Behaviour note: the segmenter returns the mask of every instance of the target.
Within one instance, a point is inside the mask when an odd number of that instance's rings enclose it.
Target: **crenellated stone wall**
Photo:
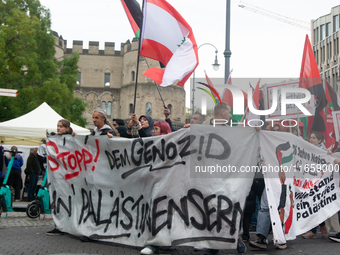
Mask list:
[[[121,43],[121,51],[115,51],[115,42],[105,42],[104,50],[99,50],[99,41],[89,41],[88,49],[84,49],[83,41],[73,41],[73,48],[67,48],[67,41],[65,40],[55,32],[53,32],[56,38],[56,58],[60,59],[71,56],[74,52],[78,52],[80,56],[78,63],[80,78],[74,92],[75,96],[83,99],[88,105],[84,115],[88,122],[87,128],[93,128],[92,117],[92,111],[97,108],[103,108],[108,114],[110,119],[115,118],[120,118],[127,121],[131,115],[131,106],[134,100],[135,82],[137,70],[138,39],[128,40],[124,43]],[[150,67],[160,67],[159,62],[154,60],[143,57],[139,57],[139,64],[138,85],[136,101],[136,114],[139,116],[146,113],[146,104],[151,103],[152,107],[152,111],[149,115],[156,120],[164,120],[163,103],[154,82],[142,74]],[[183,88],[178,86],[159,87],[163,98],[166,104],[172,106],[171,118],[176,126],[181,126],[185,121],[185,92]],[[105,76],[109,78],[109,82],[105,82]]]

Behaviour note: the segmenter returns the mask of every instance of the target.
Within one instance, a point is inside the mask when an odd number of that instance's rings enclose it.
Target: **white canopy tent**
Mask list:
[[[23,145],[32,145],[36,146],[42,144],[42,139],[46,138],[46,131],[51,132],[56,132],[57,128],[57,122],[61,119],[63,119],[63,117],[53,110],[48,104],[44,102],[40,106],[28,113],[24,115],[14,119],[0,123],[0,136],[2,144]],[[71,123],[71,127],[75,133],[80,134],[89,134],[90,130],[81,127],[77,125]]]

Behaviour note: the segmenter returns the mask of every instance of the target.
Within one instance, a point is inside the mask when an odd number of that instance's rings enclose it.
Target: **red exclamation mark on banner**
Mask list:
[[[95,140],[97,149],[97,153],[95,158],[94,161],[96,163],[98,159],[100,151],[99,148],[99,142],[96,138]],[[92,169],[93,172],[95,170],[95,166],[93,166]]]

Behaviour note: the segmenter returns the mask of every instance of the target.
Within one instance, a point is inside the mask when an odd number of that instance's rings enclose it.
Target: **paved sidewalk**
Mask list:
[[[40,217],[35,219],[32,219],[27,216],[25,212],[8,212],[6,218],[6,213],[2,213],[0,219],[0,228],[3,227],[18,227],[23,226],[27,227],[38,226],[54,226],[54,224],[53,219],[51,214],[44,215],[40,215]]]
[[[138,255],[141,247],[136,247],[104,242],[81,242],[79,238],[68,234],[57,236],[47,236],[46,232],[54,228],[53,220],[51,215],[46,215],[45,219],[29,219],[24,212],[8,213],[7,219],[3,213],[0,219],[0,255],[45,255],[49,254],[57,255],[61,254],[66,255],[88,255],[97,254],[105,255],[109,254],[122,255]],[[339,252],[340,244],[331,241],[326,238],[308,239],[306,240],[299,237],[296,240],[288,241],[288,248],[285,250],[276,250],[272,244],[268,245],[268,250],[262,251],[252,249],[247,245],[248,249],[245,254],[259,254],[264,255],[268,254],[289,255],[303,254],[310,255],[318,255],[336,254]],[[195,252],[192,247],[170,247],[172,248],[159,250],[161,254],[185,255],[183,254],[202,255],[205,252]],[[238,254],[236,250],[221,250],[219,255],[234,254]],[[255,238],[255,233],[251,233],[252,238]],[[322,234],[318,233],[319,237]]]

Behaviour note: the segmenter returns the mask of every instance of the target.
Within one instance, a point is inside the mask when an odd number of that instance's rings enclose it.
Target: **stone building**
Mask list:
[[[340,62],[339,43],[339,27],[340,5],[339,5],[332,8],[330,13],[320,17],[316,20],[312,20],[311,25],[311,42],[316,60],[318,65],[321,78],[325,78],[332,86],[337,93],[338,91],[338,87],[337,82],[340,86],[340,67],[339,60]]]
[[[83,99],[88,105],[84,114],[88,123],[86,128],[93,128],[92,117],[92,110],[99,108],[105,109],[109,119],[118,118],[123,119],[127,122],[133,112],[136,73],[137,69],[138,40],[134,38],[131,43],[129,40],[125,43],[121,43],[121,51],[115,50],[115,43],[106,41],[104,50],[99,50],[99,42],[91,41],[89,43],[88,49],[84,49],[82,41],[73,41],[73,48],[67,48],[67,41],[54,32],[56,40],[56,58],[59,59],[70,56],[77,51],[80,56],[78,64],[79,68],[78,83],[74,91],[74,95]],[[171,111],[171,118],[175,126],[179,127],[183,125],[185,121],[185,89],[179,86],[175,85],[164,87],[157,86],[153,81],[142,75],[149,67],[160,67],[157,61],[140,57],[138,80],[138,84],[136,96],[136,107],[135,111],[137,115],[148,114],[155,120],[164,120],[163,109],[163,103],[156,86],[158,87],[165,103]]]

